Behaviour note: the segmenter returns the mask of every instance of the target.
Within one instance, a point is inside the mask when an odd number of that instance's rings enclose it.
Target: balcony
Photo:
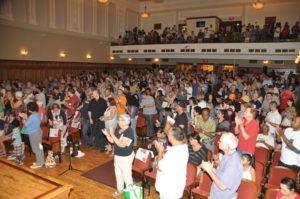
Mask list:
[[[262,42],[258,43],[195,43],[187,44],[189,43],[177,44],[159,44],[137,45],[127,45],[111,46],[110,49],[111,56],[113,56],[118,59],[125,59],[129,58],[140,59],[154,58],[167,59],[224,59],[249,60],[274,60],[293,61],[300,50],[300,42],[267,42],[263,43]]]

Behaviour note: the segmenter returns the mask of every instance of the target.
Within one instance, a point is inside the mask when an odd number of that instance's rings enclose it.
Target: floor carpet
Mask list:
[[[112,187],[115,188],[116,186],[115,174],[114,169],[114,160],[111,160],[107,162],[88,171],[82,174],[82,176],[104,184]]]

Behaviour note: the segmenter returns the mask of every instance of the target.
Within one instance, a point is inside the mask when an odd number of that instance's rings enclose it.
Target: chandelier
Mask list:
[[[104,4],[108,2],[108,0],[98,0],[99,3]]]
[[[264,7],[264,3],[259,0],[258,0],[252,4],[252,7],[255,9],[262,9]]]
[[[147,11],[147,5],[146,7],[145,5],[144,10],[141,14],[141,17],[145,19],[150,17],[150,13],[148,12]]]

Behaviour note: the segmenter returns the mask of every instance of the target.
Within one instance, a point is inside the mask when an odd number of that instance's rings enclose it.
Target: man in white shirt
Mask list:
[[[280,125],[282,120],[282,116],[280,114],[277,109],[277,103],[275,101],[271,101],[273,102],[270,102],[270,110],[267,115],[265,119],[266,124],[269,126],[269,134],[273,136],[275,139],[276,129],[279,125]]]
[[[300,118],[298,115],[292,122],[291,126],[293,127],[291,128],[287,128],[284,132],[282,129],[278,129],[277,132],[278,138],[277,136],[277,141],[282,141],[281,155],[280,160],[278,165],[286,167],[291,169],[295,171],[295,172],[299,172],[300,170]]]
[[[168,140],[172,145],[165,155],[164,152],[164,147],[157,142],[154,143],[158,153],[157,157],[158,165],[158,169],[156,179],[155,188],[159,193],[161,199],[177,199],[182,198],[185,186],[186,180],[186,176],[187,164],[189,155],[184,132],[179,128],[171,128],[170,130],[166,131],[168,136]]]

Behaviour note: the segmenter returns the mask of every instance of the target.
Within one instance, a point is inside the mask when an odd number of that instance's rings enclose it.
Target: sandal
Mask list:
[[[122,195],[124,193],[121,191],[122,192],[116,191],[112,193],[112,196],[115,197]]]

